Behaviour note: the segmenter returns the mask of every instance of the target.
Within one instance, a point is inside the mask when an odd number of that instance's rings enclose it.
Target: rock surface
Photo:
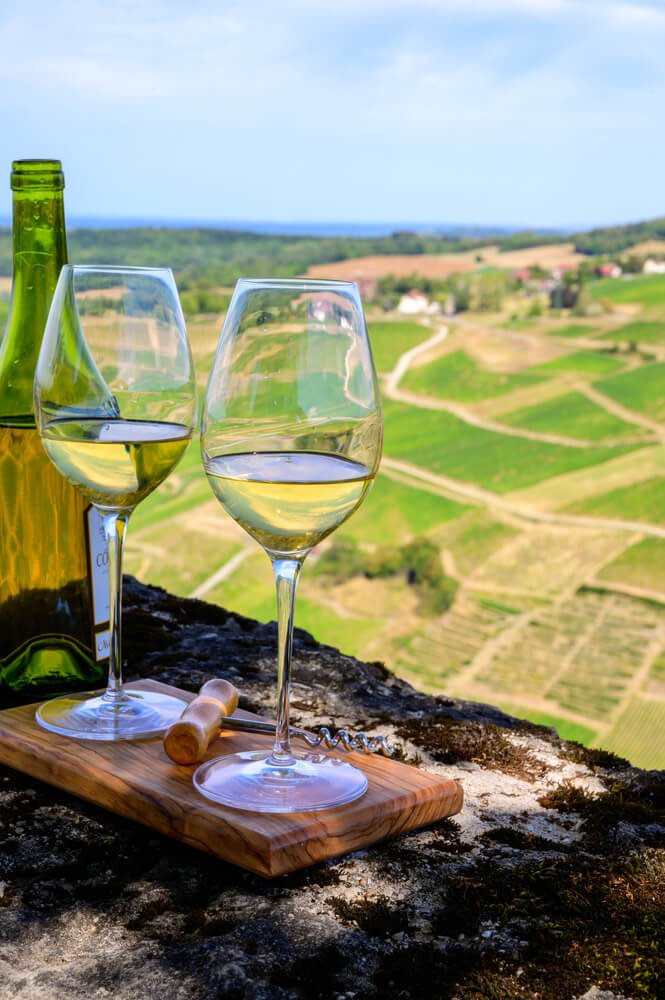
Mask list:
[[[219,998],[445,998],[578,1000],[665,997],[665,772],[641,772],[614,756],[560,741],[552,731],[515,720],[488,706],[421,695],[377,664],[362,664],[298,632],[294,646],[293,718],[299,723],[329,723],[384,732],[401,740],[408,760],[462,780],[467,798],[463,814],[435,826],[270,883],[10,771],[0,768],[0,1000],[215,1000]],[[244,692],[240,707],[271,714],[275,672],[275,630],[202,603],[177,599],[129,580],[126,593],[125,646],[129,678],[139,672],[194,691],[210,676],[224,674]]]

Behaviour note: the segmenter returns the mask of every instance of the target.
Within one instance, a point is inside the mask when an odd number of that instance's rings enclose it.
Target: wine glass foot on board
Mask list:
[[[344,805],[360,797],[366,791],[368,782],[364,773],[346,761],[311,753],[292,753],[284,763],[275,760],[272,754],[264,751],[248,751],[216,758],[201,765],[194,773],[193,782],[198,791],[206,797],[225,805],[251,811],[275,813],[291,813],[305,811],[317,811]]]
[[[60,735],[78,739],[108,741],[134,740],[162,735],[179,718],[186,707],[187,702],[176,697],[153,692],[123,690],[120,698],[110,698],[106,695],[92,696],[85,694],[60,697],[42,704],[36,712],[37,721],[44,728]]]

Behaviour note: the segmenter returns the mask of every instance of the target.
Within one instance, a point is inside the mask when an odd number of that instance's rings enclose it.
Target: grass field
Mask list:
[[[501,421],[509,425],[545,433],[558,434],[568,437],[594,441],[615,440],[626,438],[633,439],[639,435],[640,429],[624,422],[591,401],[578,392],[571,392],[545,401],[539,404],[502,415]]]
[[[652,700],[641,697],[634,697],[608,734],[604,735],[600,744],[604,748],[612,751],[632,761],[639,761],[642,768],[665,769],[665,700]]]
[[[516,491],[510,496],[515,502],[542,511],[560,510],[572,502],[581,502],[587,498],[599,495],[656,477],[665,476],[665,450],[660,444],[653,444],[624,454],[601,465],[575,471],[546,480],[529,488]]]
[[[657,476],[630,485],[568,504],[560,509],[565,513],[583,514],[646,522],[659,525],[665,524],[665,477]]]
[[[573,323],[547,329],[546,334],[553,335],[560,337],[570,338],[591,337],[595,336],[599,331],[597,327],[590,325],[577,324]]]
[[[665,685],[665,651],[663,651],[656,659],[653,663],[651,669],[651,680],[656,683]]]
[[[541,364],[531,369],[531,371],[548,375],[556,374],[562,372],[573,372],[583,374],[602,375],[616,372],[625,366],[625,362],[608,352],[594,351],[584,351],[568,354]]]
[[[468,578],[467,583],[495,594],[505,594],[512,601],[515,587],[521,595],[537,595],[543,600],[551,600],[570,592],[580,580],[585,579],[598,565],[602,565],[616,554],[620,545],[614,532],[588,530],[583,534],[571,532],[565,525],[537,524],[518,533],[511,543],[504,546],[483,561]]]
[[[432,396],[459,402],[473,402],[514,391],[543,381],[544,376],[537,374],[516,374],[496,372],[480,367],[466,352],[459,350],[441,357],[422,367],[416,368],[407,373],[402,382],[405,388]]]
[[[665,595],[665,539],[647,538],[630,546],[614,560],[602,569],[598,576],[598,580],[606,580],[656,591]]]
[[[514,315],[500,324],[501,328],[513,331],[535,331],[539,322],[539,317],[535,317],[527,315],[522,316]]]
[[[338,582],[315,572],[315,553],[302,574],[294,621],[321,641],[368,660],[379,658],[424,689],[497,702],[511,713],[555,728],[566,738],[608,746],[644,765],[650,748],[629,735],[633,724],[645,727],[653,743],[659,732],[642,710],[641,688],[630,689],[649,649],[657,663],[665,663],[665,649],[653,645],[664,609],[617,593],[572,592],[602,568],[598,581],[665,592],[665,541],[652,539],[629,546],[631,535],[534,526],[486,507],[464,504],[438,494],[439,488],[391,471],[379,476],[364,505],[334,536],[352,538],[361,545],[401,544],[424,533],[440,547],[444,568],[461,581],[454,605],[444,614],[432,615],[402,578],[370,581],[360,575]],[[594,442],[588,449],[549,444],[475,427],[445,412],[385,401],[387,454],[431,471],[503,494],[511,492],[526,506],[665,524],[663,447],[597,444],[643,433],[569,388],[572,382],[592,380],[601,393],[650,416],[660,414],[664,365],[648,364],[623,373],[623,366],[643,361],[637,352],[626,355],[550,342],[542,333],[585,338],[608,332],[609,320],[564,323],[555,330],[548,316],[524,325],[527,335],[495,329],[503,317],[476,317],[454,331],[450,342],[461,348],[408,372],[403,383],[416,392],[464,403],[488,403],[488,419]],[[223,512],[205,481],[196,440],[173,475],[133,514],[126,551],[126,570],[184,596],[213,581],[237,554],[244,557],[220,583],[205,591],[205,599],[263,621],[276,618],[275,593],[269,560]],[[435,329],[413,321],[379,321],[369,324],[378,370],[391,371],[403,353],[430,337]],[[630,287],[647,289],[652,313],[635,313],[637,322],[614,328],[610,339],[658,341],[656,305],[665,281]],[[222,323],[216,316],[189,323],[201,382],[203,386]],[[656,699],[665,688],[665,667],[654,666],[649,680]],[[624,282],[611,282],[616,294],[624,294]]]
[[[161,520],[139,532],[128,532],[124,563],[125,569],[147,583],[156,583],[178,596],[188,596],[221,565],[242,549],[238,542],[222,536],[221,531],[216,537],[213,523],[194,518],[187,514],[182,514],[169,519],[167,529]],[[219,525],[223,523],[220,509]]]
[[[636,321],[607,331],[602,336],[602,340],[611,340],[615,342],[625,342],[643,344],[662,343],[665,339],[665,322],[651,321]]]
[[[645,414],[657,421],[665,421],[665,363],[646,364],[629,372],[595,382],[594,387],[623,406],[636,412]]]
[[[441,524],[452,520],[464,514],[468,507],[430,492],[397,482],[384,475],[379,475],[367,499],[359,510],[340,528],[335,537],[354,537],[361,541],[383,544],[404,542],[416,535],[423,534]]]
[[[340,614],[321,598],[321,584],[306,563],[300,580],[295,615],[295,625],[314,634],[318,641],[332,645],[351,655],[362,655],[363,649],[369,641],[379,635],[385,626],[385,620],[381,613],[373,616],[348,613]],[[207,595],[206,599],[232,609],[238,613],[263,621],[272,621],[276,619],[276,597],[272,571],[267,556],[258,547],[245,561],[239,571],[223,582]]]
[[[493,554],[518,533],[514,527],[497,520],[484,508],[471,509],[461,518],[437,531],[436,537],[440,545],[451,552],[458,570],[465,575],[470,573],[489,559]]]
[[[190,510],[203,502],[210,500],[213,495],[202,468],[198,438],[194,438],[177,468],[158,490],[141,503],[132,515],[129,530],[134,533],[157,522]]]
[[[535,724],[554,728],[563,739],[573,740],[588,746],[592,743],[596,736],[596,731],[577,722],[555,715],[535,710],[525,706],[510,702],[501,701],[497,704],[503,711],[518,718],[527,719]]]
[[[372,351],[376,368],[380,372],[388,372],[392,370],[402,354],[433,335],[433,330],[418,323],[393,321],[395,322],[369,322],[368,327]]]
[[[206,600],[262,621],[268,621],[276,618],[276,599],[273,575],[268,557],[257,545],[255,551],[250,554],[238,571],[221,583],[206,595]]]
[[[386,424],[385,453],[406,460],[436,472],[501,493],[509,492],[573,470],[602,463],[627,451],[629,447],[607,447],[573,448],[495,433],[468,424],[446,412],[425,410],[386,400],[384,411]]]
[[[614,304],[636,304],[645,308],[665,305],[665,275],[638,275],[614,279],[605,279],[589,283],[587,287],[593,299],[597,301],[605,299]]]
[[[526,618],[518,621],[505,641],[496,645],[471,682],[474,693],[501,699],[509,703],[529,704],[538,711],[571,719],[598,732],[608,729],[607,721],[614,713],[619,715],[640,685],[643,666],[662,642],[665,611],[661,605],[620,594],[601,593],[580,587],[572,596],[543,608]]]
[[[367,642],[380,633],[385,623],[381,615],[372,618],[337,614],[334,610],[318,601],[307,598],[307,588],[302,586],[296,605],[295,622],[297,626],[315,634],[318,641],[343,649],[347,654],[360,656]],[[306,584],[306,568],[303,573],[302,584]]]

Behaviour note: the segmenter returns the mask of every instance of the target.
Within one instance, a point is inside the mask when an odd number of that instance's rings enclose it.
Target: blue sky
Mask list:
[[[1,162],[22,156],[61,156],[66,170],[68,215],[168,219],[403,221],[572,226],[629,221],[665,214],[665,0],[242,0],[50,0],[3,0],[0,11]]]

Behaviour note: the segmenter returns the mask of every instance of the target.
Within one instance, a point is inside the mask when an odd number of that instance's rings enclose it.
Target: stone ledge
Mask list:
[[[291,998],[544,998],[665,998],[665,772],[642,772],[615,756],[558,740],[553,731],[514,719],[490,706],[422,695],[377,664],[363,664],[297,631],[294,646],[293,719],[367,728],[400,738],[410,760],[463,781],[467,803],[459,818],[269,883],[5,769],[0,769],[0,1000],[180,1000]],[[195,691],[209,676],[224,674],[243,691],[241,707],[271,713],[275,674],[275,625],[262,625],[201,602],[177,600],[162,591],[127,580],[124,644],[128,662],[148,675]]]

